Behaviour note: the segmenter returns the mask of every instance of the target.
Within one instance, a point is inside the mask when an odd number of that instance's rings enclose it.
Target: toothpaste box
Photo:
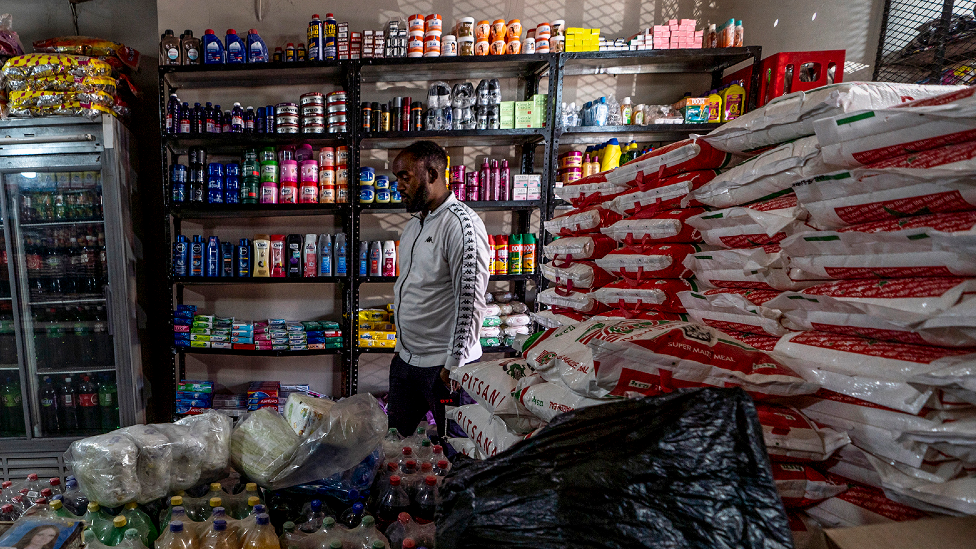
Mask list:
[[[201,393],[212,393],[214,385],[213,381],[205,380],[181,380],[176,387],[177,391],[185,391]]]

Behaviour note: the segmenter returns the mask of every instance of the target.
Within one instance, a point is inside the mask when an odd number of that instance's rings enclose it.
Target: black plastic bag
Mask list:
[[[535,436],[488,460],[459,460],[443,486],[436,520],[439,549],[468,548],[656,548],[793,548],[793,543],[785,512],[775,488],[758,418],[750,397],[740,389],[705,389],[685,389],[672,394],[591,407],[560,415]]]

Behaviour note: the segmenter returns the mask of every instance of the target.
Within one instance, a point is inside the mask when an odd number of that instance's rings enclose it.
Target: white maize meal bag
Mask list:
[[[756,408],[760,423],[763,429],[763,438],[771,458],[780,461],[825,461],[838,449],[850,443],[849,437],[844,433],[828,428],[818,426],[795,408],[788,406],[764,403],[757,403]]]
[[[792,234],[815,230],[805,223],[806,212],[800,208],[795,194],[791,190],[781,196],[745,206],[704,213],[688,218],[687,223],[700,231],[703,240],[708,244],[723,248],[742,248],[775,244]]]
[[[847,484],[836,484],[828,480],[823,474],[804,464],[773,462],[771,466],[774,480],[777,490],[786,508],[803,508],[837,495],[847,490]]]
[[[624,182],[615,182],[607,181],[603,176],[589,176],[554,189],[555,195],[559,198],[571,203],[576,207],[580,207],[588,203],[607,201],[618,195],[631,190],[631,186]]]
[[[851,168],[870,164],[887,158],[934,149],[957,143],[976,139],[976,89],[967,86],[961,90],[897,105],[891,108],[854,112],[847,115],[820,119],[813,124],[823,150],[824,158],[829,164]]]
[[[694,280],[676,279],[660,279],[636,284],[630,281],[615,282],[593,291],[593,298],[611,308],[617,308],[635,313],[644,310],[653,310],[677,313],[685,312],[678,296],[680,292],[688,290],[698,290]]]
[[[679,297],[688,315],[695,321],[725,331],[765,334],[778,337],[790,332],[779,323],[781,314],[779,310],[763,305],[781,293],[776,291],[739,289],[713,289],[699,292],[687,291],[679,292]]]
[[[470,438],[454,437],[448,437],[447,441],[456,451],[470,458],[479,460],[484,459],[474,441]]]
[[[628,246],[636,244],[646,245],[668,243],[693,243],[702,241],[700,234],[697,229],[685,223],[688,218],[703,212],[703,208],[689,208],[664,211],[645,210],[629,218],[620,220],[609,226],[601,228],[601,232],[615,240]]]
[[[774,98],[765,105],[723,125],[702,138],[716,148],[732,153],[740,154],[814,134],[814,121],[821,119],[861,110],[885,108],[917,99],[940,95],[963,87],[869,82],[849,82],[829,85],[807,91],[801,91]]]
[[[550,310],[532,312],[528,313],[533,321],[539,325],[544,329],[557,328],[569,324],[580,322],[589,318],[587,315],[569,311],[558,314]]]
[[[650,186],[659,180],[687,172],[718,169],[729,165],[733,160],[734,156],[716,149],[701,139],[686,139],[653,150],[617,168],[588,177],[588,181],[604,180],[613,183],[621,183],[634,186]]]
[[[528,314],[522,313],[516,314],[506,315],[500,318],[505,326],[511,327],[526,326],[531,323],[531,319]]]
[[[889,499],[881,489],[849,483],[849,489],[844,493],[824,501],[804,511],[825,528],[842,528],[899,522],[914,521],[930,517],[927,513]],[[830,478],[838,482],[845,480],[831,475]]]
[[[646,208],[668,204],[674,207],[680,205],[680,200],[696,189],[703,185],[713,177],[715,172],[711,171],[699,171],[681,174],[671,177],[653,181],[647,185],[642,185],[637,188],[631,188],[626,192],[620,194],[605,203],[606,207],[622,215],[632,215]]]
[[[524,359],[516,358],[507,358],[500,360],[470,363],[453,369],[450,373],[451,379],[459,382],[462,388],[479,404],[495,415],[516,414],[517,410],[512,394],[518,381],[532,372],[531,368]]]
[[[564,261],[595,259],[601,258],[617,247],[617,243],[611,238],[602,234],[592,234],[583,236],[559,238],[544,246],[544,253],[546,257],[553,260]]]
[[[733,288],[775,290],[783,291],[800,289],[818,284],[822,281],[791,278],[786,261],[777,245],[769,245],[764,247],[721,250],[716,250],[688,255],[684,263],[695,275],[696,280],[703,286],[709,288]]]
[[[706,184],[691,192],[689,198],[702,204],[716,208],[727,208],[738,205],[765,200],[791,188],[794,183],[818,175],[836,170],[824,164],[817,138],[812,136],[779,145],[724,172]]]
[[[518,400],[524,408],[541,420],[549,422],[559,414],[586,407],[602,404],[610,401],[588,398],[574,393],[560,381],[547,382],[538,377],[535,382],[520,386],[517,392]]]
[[[580,288],[589,290],[600,287],[617,279],[593,261],[575,261],[567,265],[556,262],[543,263],[540,267],[543,276],[548,280],[558,286],[569,288]]]
[[[770,353],[774,351],[775,346],[780,337],[763,334],[758,334],[728,330],[721,330],[730,337],[757,349],[763,351]]]
[[[782,312],[781,324],[793,331],[806,331],[817,330],[851,336],[913,344],[957,347],[976,346],[976,280],[959,278],[934,278],[866,279],[831,282],[807,288],[799,292],[785,292],[767,305]]]
[[[448,418],[456,422],[467,436],[474,442],[479,452],[484,458],[488,458],[506,450],[523,439],[520,436],[509,430],[504,421],[490,413],[486,408],[479,404],[471,404],[451,409],[448,413]]]
[[[830,173],[797,183],[793,186],[802,207],[809,212],[809,224],[819,229],[834,229],[850,225],[903,218],[907,216],[976,210],[976,142],[971,141],[928,151],[891,158],[860,168]]]
[[[690,276],[692,272],[684,266],[684,259],[689,255],[701,251],[701,246],[694,244],[678,244],[639,245],[629,246],[614,251],[595,261],[596,265],[609,275],[613,277],[620,277],[635,281],[647,281],[660,278],[684,278]],[[613,280],[600,285],[605,285]]]
[[[540,292],[537,296],[537,301],[542,304],[563,309],[570,309],[577,312],[587,314],[593,314],[605,310],[605,306],[596,300],[592,292],[587,293],[576,291],[567,291],[556,288],[550,288]]]
[[[554,235],[561,236],[572,236],[588,233],[599,232],[600,228],[610,226],[621,219],[621,215],[611,210],[598,206],[595,206],[580,210],[574,210],[545,222],[544,224],[547,231]]]

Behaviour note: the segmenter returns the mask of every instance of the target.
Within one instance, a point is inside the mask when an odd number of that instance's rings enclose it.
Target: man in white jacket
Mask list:
[[[433,410],[439,433],[444,435],[445,403],[450,401],[449,370],[481,358],[479,335],[486,306],[485,295],[489,278],[488,236],[483,221],[449,191],[446,181],[447,155],[444,149],[431,141],[419,141],[402,150],[392,164],[405,207],[413,216],[404,228],[399,247],[400,274],[394,288],[394,318],[398,333],[396,353],[390,367],[389,424],[405,436],[410,435],[429,410]]]

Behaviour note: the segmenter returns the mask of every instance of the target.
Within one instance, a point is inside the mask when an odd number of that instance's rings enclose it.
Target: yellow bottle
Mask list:
[[[725,122],[736,119],[744,113],[745,89],[738,80],[729,85],[721,94],[723,109],[721,122]]]
[[[169,535],[160,537],[157,541],[156,545],[156,549],[198,549],[198,545],[195,537],[184,529],[184,523],[181,521],[172,521],[169,525]]]
[[[213,522],[211,529],[202,541],[201,549],[237,549],[239,546],[236,535],[229,529],[226,519],[218,519]]]
[[[606,145],[603,156],[601,159],[600,167],[601,171],[607,171],[619,167],[619,163],[621,154],[620,146],[616,138],[612,138]]]
[[[270,524],[269,516],[263,513],[256,516],[256,529],[253,535],[249,536],[243,545],[243,549],[280,549],[280,543],[274,529]]]
[[[591,175],[601,172],[600,165],[601,165],[600,160],[602,156],[603,146],[599,146],[590,157],[590,169]]]
[[[724,113],[722,96],[717,93],[716,90],[712,90],[706,98],[709,111],[708,119],[708,123],[719,123],[723,121],[722,117]]]

